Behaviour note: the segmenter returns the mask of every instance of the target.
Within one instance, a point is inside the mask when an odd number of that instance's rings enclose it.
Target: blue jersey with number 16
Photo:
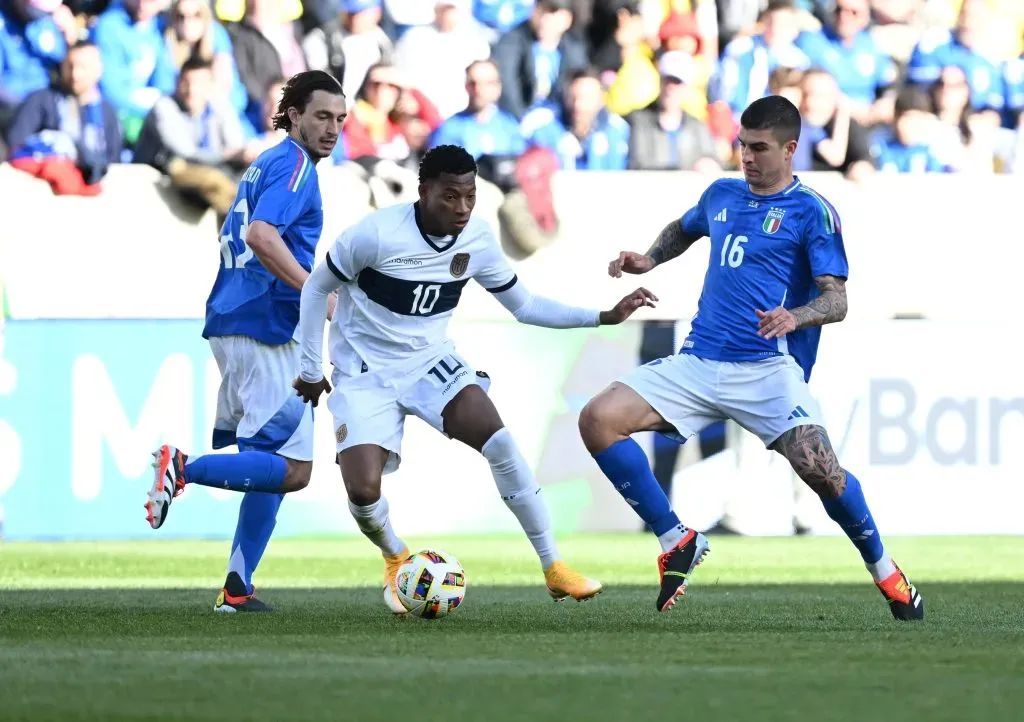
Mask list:
[[[829,202],[795,178],[792,184],[777,194],[765,196],[752,193],[742,179],[720,179],[707,188],[697,205],[682,216],[681,223],[686,234],[711,236],[709,265],[691,330],[680,351],[713,360],[736,362],[752,361],[789,354],[797,361],[808,380],[815,361],[821,327],[798,330],[776,340],[759,337],[756,310],[768,311],[779,306],[789,309],[804,305],[819,294],[813,278],[824,275],[847,278],[848,268],[839,216]]]
[[[289,137],[276,146],[262,153],[246,171],[240,183],[232,211],[225,220],[221,233],[221,264],[207,304],[204,338],[235,335],[247,336],[267,345],[278,345],[293,340],[298,322],[300,292],[279,280],[262,265],[245,241],[249,226],[253,221],[262,221],[276,227],[287,247],[301,266],[310,272],[323,224],[322,203],[315,164],[305,149]]]

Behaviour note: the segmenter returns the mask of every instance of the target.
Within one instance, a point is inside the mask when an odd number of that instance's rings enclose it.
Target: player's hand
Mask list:
[[[642,274],[647,272],[654,268],[655,264],[653,259],[646,255],[633,252],[624,251],[619,254],[618,258],[609,263],[608,271],[610,276],[614,278],[620,278],[622,273],[635,274]]]
[[[327,315],[326,317],[328,321],[332,321],[338,298],[338,294],[336,290],[328,295],[327,300]]]
[[[780,338],[796,330],[798,324],[794,315],[781,306],[766,312],[759,310],[755,311],[759,319],[759,326],[758,335],[766,339]]]
[[[621,323],[627,319],[639,308],[644,306],[655,307],[655,302],[659,300],[655,295],[645,288],[641,287],[619,301],[612,310],[600,312],[600,325],[615,325]]]
[[[299,377],[292,384],[297,396],[301,397],[306,402],[310,402],[316,408],[321,393],[331,393],[331,386],[325,377],[316,382],[308,382]]]

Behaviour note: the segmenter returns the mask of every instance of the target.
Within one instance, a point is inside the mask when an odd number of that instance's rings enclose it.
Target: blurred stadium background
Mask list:
[[[382,656],[407,654],[373,598],[377,562],[347,513],[336,469],[321,457],[310,486],[285,502],[259,583],[296,611],[292,619],[216,629],[204,616],[234,524],[238,495],[190,486],[155,542],[143,515],[150,449],[164,441],[208,452],[218,374],[200,333],[205,300],[217,267],[219,228],[247,162],[281,137],[265,123],[283,78],[308,67],[335,72],[352,102],[339,150],[318,166],[326,216],[322,245],[374,208],[415,198],[417,160],[432,143],[457,142],[478,156],[481,169],[480,213],[492,223],[520,277],[537,293],[605,308],[627,289],[605,275],[606,263],[620,250],[645,250],[666,221],[689,207],[713,178],[736,172],[737,115],[749,101],[773,91],[794,99],[806,118],[796,172],[839,208],[851,266],[850,313],[843,325],[826,329],[812,382],[841,458],[858,476],[891,549],[937,609],[938,627],[886,646],[888,614],[845,545],[817,502],[755,438],[728,424],[680,448],[652,436],[643,441],[686,523],[728,540],[710,560],[708,597],[676,628],[645,613],[656,548],[584,451],[575,427],[578,410],[606,382],[645,359],[674,352],[697,303],[707,245],[644,279],[662,302],[623,327],[557,332],[517,325],[489,295],[469,286],[451,328],[461,353],[493,378],[492,395],[544,487],[561,537],[615,589],[574,617],[520,611],[531,599],[528,548],[489,480],[485,461],[410,419],[402,470],[384,480],[397,530],[426,544],[442,539],[466,564],[471,584],[462,643],[470,656],[439,689],[471,720],[500,694],[527,694],[541,670],[543,693],[494,719],[618,718],[679,709],[645,695],[685,677],[717,691],[686,708],[709,719],[787,719],[818,699],[815,685],[846,684],[847,701],[816,717],[862,720],[864,698],[899,704],[922,719],[1016,719],[1023,692],[1020,538],[1024,528],[1024,401],[1016,313],[1024,253],[1017,214],[1024,186],[1024,2],[1005,0],[219,0],[0,0],[0,299],[0,642],[0,691],[13,718],[223,717],[225,706],[196,699],[260,693],[245,674],[214,690],[215,652],[237,636],[266,656],[305,649],[318,671],[302,694],[328,704],[329,669],[349,669],[368,643]],[[186,707],[166,688],[133,707],[95,689],[126,689],[164,662],[136,650],[151,633],[201,685]],[[643,666],[652,635],[686,629],[694,653],[713,656],[710,671],[678,662]],[[386,695],[416,706],[416,694],[391,690],[384,664],[348,681],[374,679],[352,711],[374,720]],[[50,670],[85,662],[95,670],[52,698]],[[510,634],[507,666],[484,665],[494,633]],[[317,716],[271,696],[261,702],[274,718]],[[437,634],[418,627],[408,643],[422,657],[436,651]],[[767,651],[801,660],[779,678],[767,673]],[[557,641],[564,631],[593,661],[566,660]],[[930,661],[910,680],[899,644]],[[852,650],[847,667],[827,667],[835,646]],[[512,680],[464,694],[485,673]],[[320,413],[317,444],[331,448],[330,421]],[[967,594],[938,589],[949,580],[974,584]],[[332,641],[354,647],[344,659],[323,647]],[[423,682],[423,669],[400,665],[398,673]],[[730,697],[739,678],[749,693]]]

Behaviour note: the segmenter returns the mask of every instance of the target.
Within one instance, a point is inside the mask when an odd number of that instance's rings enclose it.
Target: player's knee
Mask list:
[[[289,459],[287,471],[283,487],[283,491],[287,493],[298,491],[305,488],[309,484],[311,477],[312,463],[308,461],[295,461]]]
[[[615,430],[619,420],[614,404],[605,395],[599,395],[586,404],[580,414],[578,422],[580,434],[585,444],[592,452],[596,450],[595,447],[603,447],[607,437],[615,435]]]
[[[380,499],[381,493],[381,484],[379,479],[375,480],[366,478],[368,479],[345,479],[346,492],[350,501],[357,506],[368,506],[375,503]]]

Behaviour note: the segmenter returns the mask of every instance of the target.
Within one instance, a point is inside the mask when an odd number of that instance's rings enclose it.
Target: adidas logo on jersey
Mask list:
[[[724,208],[714,217],[713,221],[726,222],[727,220],[727,210],[728,209]]]
[[[809,418],[809,414],[800,406],[798,405],[791,413],[787,420],[792,420],[796,418]]]

